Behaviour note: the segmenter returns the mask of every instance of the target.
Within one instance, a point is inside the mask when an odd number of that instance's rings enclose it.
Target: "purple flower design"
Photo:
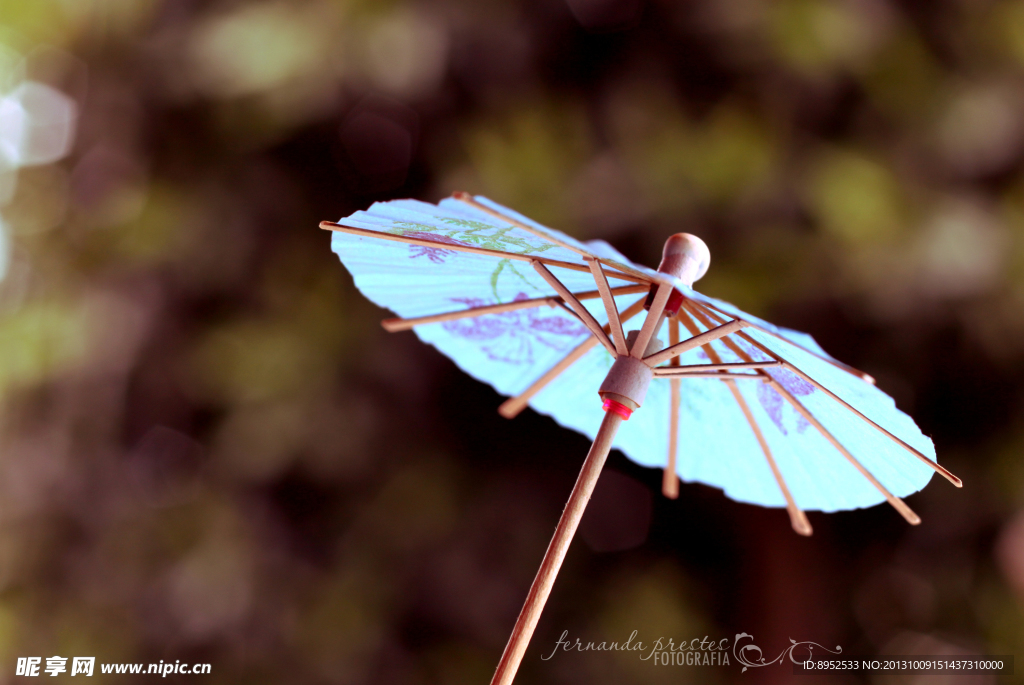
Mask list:
[[[784,435],[789,435],[783,421],[783,411],[788,402],[768,383],[757,383],[756,394],[758,401],[774,423]],[[795,397],[807,396],[814,392],[815,387],[788,370],[776,367],[763,370]],[[768,361],[769,357],[749,344],[740,340],[733,341],[754,361]],[[796,431],[801,434],[810,425],[804,417],[796,412]],[[711,360],[703,350],[698,350],[698,357],[709,364]],[[740,361],[740,358],[730,351],[723,356],[733,357],[732,361]]]
[[[431,261],[438,264],[443,263],[448,256],[455,251],[419,245],[410,245],[410,258],[426,257]],[[470,246],[469,243],[444,236],[422,231],[411,231],[402,233],[403,237],[408,237],[455,245]]]
[[[768,414],[771,419],[784,435],[789,435],[783,423],[783,406],[789,403],[776,390],[766,383],[759,383],[757,389],[757,397],[759,402]],[[764,370],[786,390],[795,397],[810,395],[815,390],[814,386],[807,382],[788,370],[780,368],[770,368]],[[810,425],[801,414],[797,413],[796,427],[797,433],[801,433]]]
[[[442,324],[444,329],[454,335],[482,344],[481,348],[491,360],[519,365],[533,363],[534,345],[540,344],[558,351],[567,351],[574,341],[588,332],[582,324],[557,314],[547,314],[537,308],[530,308],[449,321]],[[487,300],[480,298],[449,298],[454,302],[464,304],[469,308],[490,304]],[[513,301],[529,299],[525,293],[518,293]]]

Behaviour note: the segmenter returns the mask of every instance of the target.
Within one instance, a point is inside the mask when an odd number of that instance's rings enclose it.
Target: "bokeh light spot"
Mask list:
[[[290,81],[326,67],[325,60],[330,44],[325,30],[329,24],[312,12],[304,13],[292,5],[281,3],[261,3],[242,6],[233,12],[213,17],[200,27],[193,36],[190,50],[197,86],[208,94],[223,97],[232,97],[267,92],[285,85]]]
[[[827,232],[852,243],[871,243],[889,240],[904,230],[905,211],[897,179],[884,165],[856,152],[830,149],[822,154],[808,177],[808,192],[811,205],[822,226]]]

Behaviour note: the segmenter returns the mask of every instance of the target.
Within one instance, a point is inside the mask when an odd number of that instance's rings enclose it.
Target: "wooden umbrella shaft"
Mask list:
[[[607,411],[581,470],[571,495],[564,509],[553,536],[492,680],[490,685],[510,685],[521,662],[573,537],[610,451],[614,437],[623,419],[620,415]]]

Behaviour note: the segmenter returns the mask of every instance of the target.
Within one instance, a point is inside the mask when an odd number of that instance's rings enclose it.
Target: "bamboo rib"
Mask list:
[[[416,326],[440,322],[500,313],[523,309],[540,307],[545,305],[553,307],[561,305],[561,298],[553,296],[542,297],[497,304],[474,307],[461,310],[417,317],[405,318],[391,318],[383,320],[381,324],[388,332],[396,332],[408,330]],[[649,292],[649,287],[642,285],[633,285],[613,288],[609,289],[614,296]],[[602,294],[597,290],[573,293],[576,298],[581,301],[599,298]]]
[[[586,265],[556,260],[534,255],[522,254],[464,245],[446,243],[439,241],[404,236],[350,226],[334,222],[322,221],[319,228],[365,237],[399,242],[433,248],[528,262],[537,261],[550,266],[554,266],[584,273],[589,273],[589,269]],[[618,272],[612,272],[607,275],[612,278],[638,283],[651,284],[651,279]]]
[[[669,319],[669,325],[668,329],[669,343],[670,347],[680,342],[680,334],[679,321],[677,315],[673,314]],[[669,366],[675,368],[680,368],[679,357],[673,357],[669,362]]]
[[[505,401],[498,410],[503,417],[511,419],[518,415],[528,405],[529,400],[556,378],[570,366],[581,358],[597,344],[596,338],[590,336],[539,378],[524,391],[520,394]],[[647,297],[642,297],[620,313],[620,319],[624,323],[643,310],[643,305]],[[608,326],[603,329],[607,332]]]
[[[890,432],[876,423],[826,387],[781,356],[757,341],[747,334],[740,331],[739,336],[756,347],[763,353],[774,359],[784,367],[791,371],[839,403],[873,428],[880,432],[920,461],[928,466],[945,478],[956,487],[962,487],[961,479]]]
[[[562,310],[568,315],[581,323],[583,323],[579,316],[559,298],[557,298],[554,307]]]
[[[667,464],[663,472],[662,492],[664,496],[670,499],[678,499],[679,489],[679,480],[677,472],[678,439],[680,400],[680,383],[678,379],[671,379],[670,384],[669,447]],[[677,317],[672,316],[669,323],[669,340],[670,346],[679,343],[679,323]],[[678,366],[678,357],[671,359],[670,365]]]
[[[617,272],[621,273],[623,269],[618,265],[605,262],[595,255],[571,243],[549,234],[531,225],[504,214],[477,201],[468,193],[460,191],[452,194],[453,198],[495,218],[510,224],[544,240],[574,252],[588,259],[596,259]],[[639,271],[631,269],[625,265],[621,265],[627,269],[626,273],[642,278],[648,283],[652,282],[651,278]]]
[[[721,325],[726,319],[722,316],[716,316],[711,312],[697,307],[697,302],[688,299],[683,301],[683,306],[686,310],[706,327],[710,329],[716,325]],[[735,341],[728,337],[723,337],[721,341],[726,347],[740,358],[745,363],[756,363]],[[717,352],[715,357],[711,357],[709,353],[709,358],[717,358]]]
[[[770,385],[830,442],[885,498],[910,524],[915,525],[920,524],[920,519],[902,500],[891,493],[814,417],[812,413],[778,382],[763,371],[757,372],[766,376]],[[694,302],[690,311],[707,326],[716,321],[720,321],[721,317],[717,316],[701,307],[699,303]],[[737,345],[732,348],[744,361],[752,361],[751,357]],[[748,336],[744,336],[748,342],[755,342]],[[763,353],[774,356],[765,349],[761,349]]]
[[[671,358],[682,354],[690,350],[736,332],[747,324],[740,320],[735,320],[711,329],[659,352],[643,358],[644,363],[653,367]]]
[[[625,356],[629,354],[626,343],[626,339],[611,290],[603,269],[599,262],[595,259],[587,258],[586,260],[594,278],[608,317],[610,331],[616,352],[618,356]]]
[[[717,372],[701,372],[697,373],[672,374],[668,373],[657,374],[656,378],[667,378],[674,381],[693,378],[702,379],[708,378],[717,379],[751,379],[763,382],[767,382],[768,376],[757,373],[739,373]]]
[[[677,314],[677,319],[684,325],[691,336],[691,338],[695,338],[702,333],[699,327],[691,319],[689,315],[683,316],[689,313],[688,300],[684,299],[683,306]],[[700,346],[712,363],[710,366],[723,366],[721,359],[714,347],[709,342]],[[655,375],[660,371],[664,371],[665,367],[655,368]],[[723,342],[729,342],[728,338],[723,338]],[[678,363],[678,356],[672,360]],[[709,325],[705,324],[709,330],[713,327]]]
[[[764,436],[744,397],[736,385],[734,381],[725,381],[740,407],[758,442],[767,460],[774,477],[783,494],[793,530],[801,535],[808,536],[812,535],[813,531],[804,511],[798,507],[793,497]]]
[[[739,405],[759,444],[786,502],[786,506],[792,527],[798,534],[808,536],[812,534],[813,530],[804,512],[796,503],[778,466],[756,419],[753,415],[745,399],[733,380],[726,380],[725,382]],[[699,328],[692,322],[687,314],[690,309],[685,307],[685,311],[681,310],[677,315],[686,325],[692,336],[699,333]],[[721,363],[721,358],[711,345],[707,345],[702,348],[713,363],[719,366],[728,366]],[[710,329],[710,323],[705,317],[700,317],[700,322]],[[726,337],[725,342],[730,342]],[[763,374],[763,370],[757,373]]]
[[[811,350],[796,345],[810,354],[852,375],[872,384],[875,384],[875,379],[868,374],[853,367],[834,359],[829,358]],[[790,344],[797,344],[782,336],[755,323],[748,322],[748,325]],[[702,302],[698,304],[707,309],[711,309],[723,316],[733,316],[712,305]]]
[[[775,390],[785,399],[835,447],[885,498],[911,525],[918,525],[921,521],[920,517],[915,513],[898,497],[889,492],[810,412],[787,390],[777,381],[772,378],[769,382]]]
[[[463,191],[453,193],[452,197],[457,200],[493,217],[512,225],[558,246],[572,251],[586,258],[594,258],[594,255],[574,245],[542,231],[535,227],[504,214],[475,200],[471,194]]]
[[[537,272],[561,297],[576,313],[584,324],[598,340],[602,344],[606,347],[613,356],[617,353],[615,348],[599,323],[580,301],[576,299],[568,289],[539,261],[534,260],[530,263]]]
[[[660,326],[664,309],[673,290],[673,285],[666,283],[661,283],[658,288],[653,302],[642,327],[630,351],[630,355],[637,359],[644,359],[644,354],[652,337]]]
[[[791,371],[810,384],[838,402],[873,428],[887,437],[910,454],[944,477],[956,487],[962,488],[962,481],[955,475],[872,420],[836,394],[794,365],[748,336],[740,334],[745,339],[766,353],[780,361],[783,367]]]
[[[748,369],[757,369],[771,367],[780,367],[784,365],[780,362],[774,360],[769,362],[731,363],[688,365],[681,365],[675,364],[669,367],[658,367],[653,370],[655,376],[664,376],[669,377],[684,376],[692,372],[709,371],[726,371]],[[678,362],[678,356],[671,361]]]

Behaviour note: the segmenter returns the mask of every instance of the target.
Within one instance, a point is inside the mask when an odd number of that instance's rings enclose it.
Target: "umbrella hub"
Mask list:
[[[653,376],[653,370],[640,359],[627,355],[616,358],[599,390],[604,410],[616,413],[628,419],[632,412],[641,406]],[[663,345],[662,341],[652,337],[642,357],[661,351]],[[629,331],[627,338],[627,348],[632,349],[640,331]]]
[[[638,355],[621,355],[617,357],[599,390],[605,411],[612,411],[626,419],[641,406],[653,376],[653,370],[641,359],[662,350],[663,343],[656,338],[652,337],[645,351]],[[663,255],[658,271],[679,279],[689,287],[705,274],[710,263],[710,251],[700,238],[688,233],[678,233],[669,237],[663,249]],[[654,331],[660,328],[665,316],[674,316],[682,304],[683,294],[674,289],[663,309],[656,312],[651,310],[659,287],[659,283],[652,283],[645,305],[649,317],[656,316]],[[632,350],[640,331],[631,331],[627,338],[627,349]]]

